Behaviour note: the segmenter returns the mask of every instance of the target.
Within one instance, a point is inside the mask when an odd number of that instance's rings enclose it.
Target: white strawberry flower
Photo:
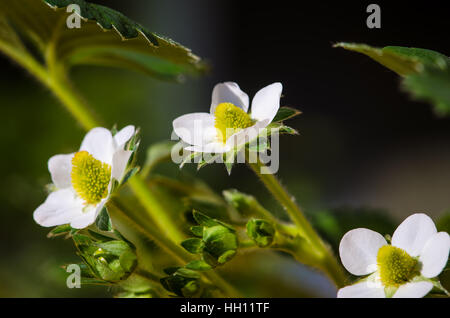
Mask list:
[[[351,273],[358,276],[371,275],[354,284],[340,289],[336,295],[340,298],[383,298],[387,297],[400,298],[421,298],[428,294],[434,286],[433,279],[439,275],[445,267],[448,259],[450,247],[450,238],[447,232],[438,232],[431,218],[424,214],[418,213],[408,217],[399,225],[392,237],[391,245],[389,245],[383,236],[376,232],[365,228],[354,229],[346,233],[340,242],[339,253],[344,267]]]
[[[282,84],[277,82],[263,88],[257,92],[252,101],[251,113],[248,115],[249,105],[249,96],[239,88],[238,84],[232,82],[218,83],[213,89],[210,113],[202,113],[202,112],[187,114],[176,118],[173,122],[174,133],[185,142],[190,145],[184,149],[196,152],[213,153],[225,153],[245,143],[258,136],[260,130],[268,126],[272,121],[277,113],[280,106],[280,99],[282,91]]]
[[[34,212],[34,220],[41,226],[48,227],[69,224],[73,228],[80,229],[88,226],[95,222],[96,218],[109,198],[114,180],[121,181],[124,176],[132,151],[124,149],[126,144],[135,134],[135,126],[127,126],[113,136],[109,130],[101,127],[94,128],[87,133],[78,152],[69,154],[55,155],[48,160],[48,167],[54,186],[56,190],[50,193],[46,200]]]

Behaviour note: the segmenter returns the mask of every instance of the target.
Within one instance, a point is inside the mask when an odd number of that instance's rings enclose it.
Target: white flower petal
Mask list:
[[[101,201],[97,206],[88,208],[83,210],[83,213],[75,218],[70,222],[70,226],[73,228],[77,229],[81,229],[85,228],[94,223],[98,215],[103,208],[107,200],[107,198]]]
[[[267,120],[271,122],[277,113],[280,106],[280,99],[282,91],[282,83],[274,83],[263,88],[257,92],[252,101],[251,115],[252,119],[259,120],[257,121]]]
[[[71,181],[72,159],[74,155],[72,152],[72,154],[56,155],[50,158],[48,162],[48,169],[51,175],[52,180],[55,186],[60,189],[66,188],[71,186]]]
[[[198,146],[202,146],[212,142],[217,136],[217,130],[214,126],[214,116],[210,114],[206,113],[192,113],[181,116],[177,118],[173,121],[173,127],[176,134],[179,137],[184,141],[189,144]]]
[[[420,253],[419,259],[422,265],[421,273],[424,277],[431,278],[437,277],[442,271],[445,267],[447,263],[449,254],[450,246],[450,237],[448,233],[444,232],[440,232],[433,235],[426,243],[423,249]]]
[[[49,194],[45,202],[36,209],[33,215],[35,221],[40,225],[46,227],[56,226],[70,223],[75,218],[82,214],[83,204],[82,200],[76,198],[75,194],[72,189],[65,188],[67,189],[58,190]]]
[[[202,146],[190,146],[183,149],[185,149],[189,151],[197,152],[210,153],[223,153],[228,151],[232,149],[231,148],[224,144],[220,142],[213,142]]]
[[[264,121],[259,121],[255,123],[256,124],[252,126],[238,131],[238,132],[233,134],[227,139],[226,143],[227,147],[231,149],[237,146],[239,146],[249,142],[253,140],[258,137],[258,135],[262,133],[261,129],[267,127],[270,122],[267,120],[262,120]],[[264,137],[265,138],[267,137],[267,133]]]
[[[80,151],[86,151],[90,153],[94,158],[110,165],[112,164],[112,159],[114,147],[113,142],[113,138],[110,131],[107,128],[98,127],[90,130],[86,135],[80,147]]]
[[[382,286],[369,283],[370,282],[360,282],[353,285],[347,286],[338,290],[337,297],[340,298],[385,298],[385,294],[384,289]]]
[[[400,248],[406,251],[410,255],[414,257],[419,255],[425,244],[437,231],[435,225],[430,217],[422,213],[418,213],[410,216],[403,221],[397,228],[392,237],[392,245]]]
[[[430,292],[433,287],[433,284],[429,282],[422,281],[420,282],[412,282],[401,285],[398,289],[393,296],[393,298],[421,298],[425,296]]]
[[[210,112],[212,114],[214,114],[217,105],[221,103],[231,103],[247,112],[249,107],[249,98],[247,94],[240,89],[237,83],[231,82],[226,82],[224,83],[220,83],[215,86],[213,90],[212,97]]]
[[[350,231],[345,234],[340,243],[339,250],[341,260],[345,268],[351,273],[358,276],[370,274],[376,270],[377,257],[378,249],[387,244],[385,238],[377,232],[363,228],[358,228]]]
[[[114,153],[113,158],[111,176],[120,182],[124,176],[124,173],[128,162],[132,153],[132,151],[124,150],[118,150]]]
[[[132,125],[130,125],[125,127],[116,133],[113,138],[115,143],[116,149],[123,149],[125,145],[131,138],[134,135],[135,131],[135,127]]]

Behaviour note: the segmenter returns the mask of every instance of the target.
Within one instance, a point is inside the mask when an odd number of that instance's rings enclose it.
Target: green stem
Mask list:
[[[312,255],[312,259],[316,260],[315,266],[325,272],[339,288],[345,285],[345,277],[344,272],[329,248],[322,240],[308,221],[301,210],[294,201],[293,197],[286,191],[275,176],[274,174],[265,174],[261,173],[261,170],[267,170],[264,164],[259,160],[255,163],[249,163],[250,167],[261,180],[268,190],[285,209],[288,214],[297,227],[300,235],[307,240],[311,248],[315,255]]]

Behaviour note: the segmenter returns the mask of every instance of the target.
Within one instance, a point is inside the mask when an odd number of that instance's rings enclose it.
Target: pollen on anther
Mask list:
[[[86,151],[80,151],[75,154],[72,160],[71,182],[74,189],[78,196],[84,200],[86,204],[97,204],[108,195],[108,188],[111,177],[111,166],[96,159]]]

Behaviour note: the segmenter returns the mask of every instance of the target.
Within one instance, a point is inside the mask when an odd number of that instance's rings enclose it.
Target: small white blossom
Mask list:
[[[124,149],[127,142],[131,139],[135,132],[134,126],[127,126],[113,136],[109,130],[101,127],[94,128],[87,133],[78,152],[69,154],[55,155],[48,160],[48,168],[56,190],[49,194],[45,202],[36,209],[33,216],[35,221],[42,226],[48,227],[66,224],[70,224],[74,228],[79,229],[84,228],[95,222],[96,218],[110,197],[113,180],[121,181],[124,176],[130,156],[132,152]]]
[[[259,131],[269,125],[277,113],[280,106],[280,99],[282,91],[282,83],[274,83],[265,87],[256,93],[252,101],[251,113],[247,114],[249,107],[249,98],[247,94],[240,90],[238,84],[232,82],[218,83],[213,89],[210,113],[193,113],[184,115],[177,118],[173,121],[173,127],[176,135],[189,145],[186,149],[194,152],[215,153],[222,153],[227,152],[247,142],[251,139],[257,136]]]
[[[432,220],[427,215],[419,213],[411,215],[401,223],[392,236],[392,242],[390,246],[383,236],[371,230],[363,228],[354,229],[346,233],[340,243],[339,251],[342,263],[349,272],[358,276],[371,275],[357,283],[340,289],[337,296],[341,298],[383,298],[387,297],[402,298],[417,298],[424,297],[434,288],[431,279],[437,277],[445,267],[448,259],[450,246],[450,238],[447,232],[438,232]]]

